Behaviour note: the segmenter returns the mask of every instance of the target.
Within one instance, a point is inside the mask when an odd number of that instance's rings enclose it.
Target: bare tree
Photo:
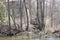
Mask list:
[[[27,24],[26,31],[28,31],[29,27],[29,18],[27,9],[26,4],[26,0],[23,0],[23,1],[25,8],[27,20]]]
[[[44,22],[44,14],[45,4],[45,0],[41,0],[40,2],[40,6],[41,16],[41,26],[40,27],[44,29],[44,25],[45,27]]]
[[[39,0],[37,0],[37,16],[39,27],[38,27],[41,31],[40,25],[40,21],[39,17],[40,19],[39,14]]]
[[[51,27],[55,26],[54,25],[53,20],[54,22],[53,18],[54,19],[53,15],[54,13],[54,9],[55,5],[54,7],[55,3],[55,0],[52,0],[50,4],[51,10],[50,8],[51,12]]]
[[[39,23],[38,29],[40,30],[44,29],[44,25],[45,27],[44,22],[44,11],[45,7],[44,9],[45,5],[45,0],[37,0],[37,13],[38,25]],[[40,8],[39,6],[40,3]],[[38,12],[40,11],[40,13]],[[40,15],[40,18],[39,16]],[[39,10],[39,9],[40,9],[40,10]]]
[[[16,26],[15,19],[15,15],[14,8],[12,8],[12,16],[14,24],[15,30],[17,27]],[[14,5],[13,2],[13,0],[12,1],[12,5]]]
[[[29,4],[29,8],[30,18],[30,23],[32,21],[31,18],[32,18],[31,15],[31,0],[28,0]]]
[[[11,29],[10,18],[10,11],[9,0],[8,1],[8,14],[9,26],[9,34],[11,34]]]
[[[22,0],[20,0],[20,26],[21,28],[20,29],[22,30],[22,19],[23,9]]]

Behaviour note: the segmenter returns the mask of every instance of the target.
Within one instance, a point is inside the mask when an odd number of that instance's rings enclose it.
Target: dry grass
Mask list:
[[[25,36],[19,36],[7,37],[0,37],[0,40],[20,40],[27,39],[29,37],[27,36],[23,35]]]
[[[53,32],[57,30],[60,30],[60,25],[55,26],[51,27],[49,26],[45,27],[45,31],[47,32],[50,31],[48,32]]]

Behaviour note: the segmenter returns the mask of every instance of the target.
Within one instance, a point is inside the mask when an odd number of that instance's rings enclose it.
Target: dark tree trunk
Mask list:
[[[11,34],[11,29],[10,18],[10,11],[9,0],[8,1],[8,14],[9,26],[9,34]]]
[[[22,0],[20,0],[20,30],[22,30],[22,16],[23,13],[22,10],[23,12],[22,8],[23,10],[22,6],[23,8],[22,4]]]
[[[45,10],[44,12],[45,8],[45,0],[43,0],[43,8],[42,19],[42,24],[43,30],[45,28],[44,19],[44,14]]]
[[[40,12],[41,12],[41,16],[39,17],[39,0],[37,0],[37,19],[38,19],[39,26],[38,26],[39,30],[43,30],[45,25],[44,25],[44,6],[46,6],[44,5],[45,4],[45,0],[40,0]],[[40,18],[41,17],[41,18]]]
[[[37,16],[39,27],[38,25],[39,30],[41,30],[40,25],[40,21],[39,17],[40,19],[39,14],[39,0],[37,0]]]
[[[26,0],[23,0],[25,8],[27,20],[27,24],[26,31],[28,31],[29,27],[29,18],[26,5]]]
[[[44,8],[45,4],[45,0],[41,0],[40,4],[41,16],[41,28],[44,29],[45,28],[44,21],[44,12],[45,6]]]

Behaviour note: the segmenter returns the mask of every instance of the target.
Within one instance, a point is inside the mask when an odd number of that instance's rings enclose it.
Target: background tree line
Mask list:
[[[11,33],[11,30],[16,31],[20,31],[18,32],[25,31],[31,31],[36,30],[36,29],[40,31],[45,29],[46,27],[50,28],[48,27],[55,27],[59,26],[59,22],[60,22],[58,19],[59,19],[59,12],[60,14],[59,9],[59,0],[55,1],[57,0],[8,0],[4,1],[0,1],[0,6],[1,4],[0,9],[0,23],[3,23],[3,21],[7,21],[5,22],[8,24],[1,24],[5,26],[6,25],[7,25],[9,33]],[[4,3],[5,3],[5,4],[4,5]],[[2,8],[1,9],[1,7],[2,7]],[[5,19],[6,17],[6,20]]]

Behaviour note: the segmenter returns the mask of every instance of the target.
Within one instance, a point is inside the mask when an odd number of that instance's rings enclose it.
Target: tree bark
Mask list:
[[[31,0],[28,0],[29,4],[29,9],[30,19],[30,23],[32,21],[31,12]]]
[[[15,29],[17,29],[15,21],[15,15],[13,7],[12,8],[12,16],[14,24]],[[13,2],[13,0],[12,1],[12,5],[14,5]]]
[[[38,25],[39,30],[41,30],[40,22],[39,11],[39,0],[37,0],[37,15],[38,23],[39,27]]]
[[[27,24],[26,31],[28,31],[29,27],[29,18],[27,9],[26,4],[26,0],[23,0],[23,1],[25,8],[27,20]]]
[[[45,4],[45,0],[41,0],[40,4],[41,16],[41,28],[44,29],[45,28],[44,19],[44,14]]]
[[[9,34],[11,34],[11,29],[10,18],[10,11],[9,0],[8,1],[8,14],[9,26]]]
[[[22,0],[20,0],[20,28],[21,26],[20,30],[22,30],[22,17],[23,11],[22,13],[23,9],[22,6],[23,8],[22,4]]]

